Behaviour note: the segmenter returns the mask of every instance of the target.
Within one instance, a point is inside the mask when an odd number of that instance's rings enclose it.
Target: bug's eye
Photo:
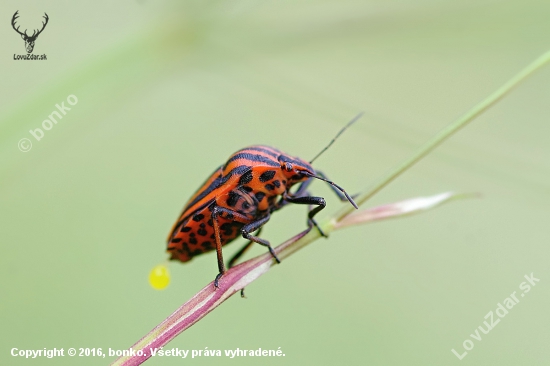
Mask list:
[[[284,168],[287,169],[285,170],[289,172],[293,170],[293,167],[291,163],[286,162]]]

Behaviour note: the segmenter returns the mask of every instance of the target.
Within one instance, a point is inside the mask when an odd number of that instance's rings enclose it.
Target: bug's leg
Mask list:
[[[292,196],[295,197],[307,196],[307,190],[308,188],[314,180],[313,178],[308,178],[308,179],[300,184],[297,190]]]
[[[246,245],[239,250],[230,260],[228,263],[228,268],[232,268],[236,263],[239,258],[255,243],[253,241],[249,241]],[[255,234],[255,236],[257,236],[261,233],[262,229],[262,227],[261,226]],[[244,292],[244,288],[242,289],[241,290],[241,298],[245,298]]]
[[[297,190],[294,194],[289,194],[286,196],[298,197],[303,196],[308,196],[307,189],[312,182],[313,182],[313,178],[310,178],[300,184]],[[285,198],[285,196],[283,196],[276,205],[272,211],[272,212],[278,210],[283,207],[287,205],[289,202]]]
[[[335,187],[333,185],[329,184],[329,185],[331,189],[338,197],[341,201],[348,201],[347,197],[340,191]],[[328,180],[330,179],[322,172],[318,170],[316,170],[316,174],[321,177]],[[358,195],[353,195],[350,197],[354,198]]]
[[[308,186],[313,182],[313,178],[310,178],[300,184],[297,191],[293,194],[284,194],[273,211],[277,210],[289,203],[291,203],[290,197],[294,198],[303,197],[309,197],[310,193],[306,190],[310,187]],[[320,228],[317,223],[313,218],[308,215],[308,227],[309,225],[308,232],[311,228],[311,225],[314,225],[319,231],[322,236],[327,237],[327,236]],[[311,203],[309,207],[311,213]],[[315,215],[318,211],[312,214]],[[315,201],[313,204],[317,204]]]
[[[217,259],[219,272],[214,281],[215,288],[219,288],[219,280],[226,271],[223,259],[222,250],[222,246],[219,226],[218,219],[219,212],[218,207],[215,207],[212,212],[213,225],[214,229],[216,244]]]
[[[312,196],[294,197],[286,195],[285,198],[288,202],[298,204],[303,204],[314,205],[318,206],[308,212],[308,218],[309,226],[306,232],[310,230],[313,226],[317,227],[317,228],[322,236],[327,237],[327,236],[318,225],[314,217],[315,215],[326,207],[326,202],[324,198]]]
[[[253,241],[249,241],[246,245],[239,250],[230,260],[228,263],[228,268],[232,268],[236,263],[239,258],[251,247],[254,242]],[[262,229],[261,226],[255,234],[255,236],[257,236],[261,233]]]
[[[241,232],[244,238],[267,247],[269,250],[272,256],[278,263],[282,263],[281,262],[275,253],[269,242],[269,241],[260,238],[256,236],[251,235],[251,233],[257,230],[262,226],[271,218],[269,214],[264,217],[258,220],[248,224],[242,227]]]
[[[262,226],[269,220],[270,216],[268,213],[268,215],[256,221],[246,225],[241,229],[242,236],[251,241],[245,245],[231,260],[231,267],[237,259],[253,244],[251,243],[257,243],[268,247],[269,250],[274,259],[279,263],[281,263],[270,244],[267,240],[259,238],[257,235],[259,235],[261,231]],[[245,299],[244,291],[244,287],[241,291],[241,297]],[[250,234],[255,231],[258,230],[255,236]]]
[[[236,221],[245,223],[249,221],[247,217],[237,212],[219,206],[215,206],[212,211],[211,218],[212,216],[214,230],[215,234],[216,243],[216,247],[218,266],[219,272],[214,281],[215,288],[218,288],[220,279],[226,271],[223,259],[222,251],[222,247],[218,217],[225,214],[227,218]]]

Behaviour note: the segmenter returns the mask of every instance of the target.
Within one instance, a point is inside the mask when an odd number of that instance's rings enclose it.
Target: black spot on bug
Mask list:
[[[178,243],[183,239],[181,238],[175,238],[170,241],[173,243]]]
[[[266,182],[272,180],[276,173],[274,170],[269,170],[261,174],[259,178],[260,182]]]
[[[180,231],[183,232],[187,232],[191,231],[191,227],[184,227],[186,226],[182,227]]]
[[[201,245],[205,250],[209,250],[212,249],[212,243],[209,241],[204,241]]]
[[[190,237],[194,237],[197,235],[194,233],[195,232],[189,234]]]
[[[213,227],[213,220],[211,219],[209,219],[207,223],[208,223],[209,226]]]
[[[172,251],[172,250],[176,250],[176,247],[168,247],[167,250]]]
[[[260,202],[261,202],[265,196],[266,194],[263,192],[258,192],[254,194],[256,195],[255,196],[259,203]]]
[[[231,213],[227,213],[226,219],[227,218],[228,220],[232,220],[234,219],[234,215]]]
[[[203,228],[199,228],[197,232],[198,234],[202,236],[206,236],[207,235],[207,231]]]
[[[243,202],[242,207],[245,211],[246,210],[250,208],[250,204],[247,202]]]
[[[279,188],[280,186],[281,185],[279,180],[274,180],[272,183],[275,187]]]
[[[250,192],[254,190],[251,187],[247,186],[242,186],[241,189],[245,192],[249,193]]]
[[[229,196],[226,202],[229,207],[234,207],[237,203],[239,199],[239,195],[233,191],[231,191],[230,193],[229,191]]]
[[[206,224],[205,223],[201,223],[199,226],[199,227],[204,228],[205,228]]]
[[[264,187],[269,191],[271,191],[275,189],[274,185],[272,184],[266,184]]]
[[[204,251],[200,249],[195,249],[195,250],[191,252],[192,257],[193,256],[198,255],[203,253]]]
[[[231,236],[233,232],[233,228],[231,223],[225,223],[220,226],[220,230],[221,229],[223,235],[227,236]]]
[[[300,175],[296,174],[290,177],[292,178],[289,179],[294,180],[301,180],[303,177]]]
[[[211,234],[210,237],[211,239],[215,239],[215,234]]]
[[[286,180],[282,180],[282,184],[285,185],[286,185],[287,181]]]
[[[197,244],[197,239],[194,237],[190,237],[189,239],[189,243],[193,244]]]
[[[203,219],[204,219],[204,215],[202,214],[198,214],[193,216],[193,221],[199,222],[200,221]]]
[[[252,181],[253,177],[253,175],[252,170],[249,170],[242,175],[239,180],[239,185],[243,185],[247,184]]]

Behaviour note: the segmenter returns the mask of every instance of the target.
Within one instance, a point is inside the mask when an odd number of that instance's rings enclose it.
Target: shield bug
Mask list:
[[[300,158],[289,155],[275,148],[262,145],[255,145],[240,150],[231,155],[225,164],[218,167],[189,200],[178,219],[173,226],[167,240],[170,259],[188,263],[194,256],[216,249],[219,272],[213,284],[218,288],[219,280],[226,271],[221,248],[240,236],[250,241],[228,262],[228,267],[233,266],[236,262],[254,242],[267,247],[274,259],[280,264],[279,260],[268,240],[259,237],[262,226],[266,224],[274,212],[291,203],[316,206],[308,212],[308,232],[314,225],[322,232],[313,217],[327,205],[324,198],[310,195],[307,189],[314,178],[327,182],[340,199],[349,201],[356,209],[356,204],[344,189],[328,179],[323,173],[313,168],[311,163],[325,151],[338,137],[342,132],[359,118],[363,114],[359,114],[346,125],[321,152],[308,162]],[[289,192],[294,185],[299,185],[295,193]]]

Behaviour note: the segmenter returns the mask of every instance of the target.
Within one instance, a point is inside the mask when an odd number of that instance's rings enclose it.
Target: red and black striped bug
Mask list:
[[[309,195],[307,189],[314,178],[328,183],[341,200],[347,200],[356,208],[358,207],[344,189],[326,178],[322,172],[314,170],[310,164],[333,143],[343,131],[358,119],[363,114],[359,114],[344,127],[325,148],[309,162],[299,158],[288,155],[277,149],[261,145],[247,147],[231,155],[226,163],[215,170],[188,202],[179,218],[173,226],[168,238],[167,250],[171,255],[170,260],[189,261],[195,256],[216,249],[219,272],[214,281],[216,288],[226,269],[222,254],[222,246],[234,240],[240,235],[250,241],[227,263],[230,269],[254,242],[267,247],[275,260],[280,263],[279,259],[268,241],[258,236],[263,225],[269,221],[271,214],[290,203],[317,206],[308,212],[308,227],[305,232],[316,226],[324,236],[313,217],[327,205],[324,198]],[[289,191],[295,184],[300,184],[294,194]]]

